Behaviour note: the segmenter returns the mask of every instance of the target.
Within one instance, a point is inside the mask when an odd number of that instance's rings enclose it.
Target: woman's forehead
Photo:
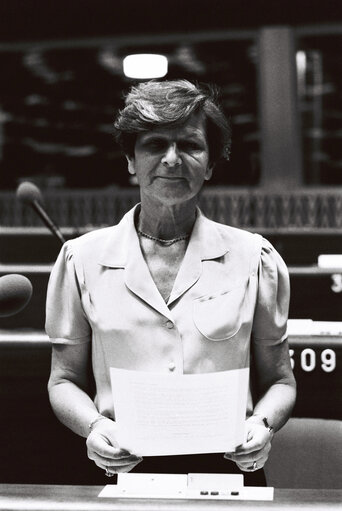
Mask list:
[[[193,115],[184,123],[180,125],[174,126],[157,126],[151,130],[143,133],[144,138],[150,136],[157,136],[159,135],[165,137],[174,136],[180,137],[184,137],[195,136],[202,137],[206,138],[205,120],[203,115]]]

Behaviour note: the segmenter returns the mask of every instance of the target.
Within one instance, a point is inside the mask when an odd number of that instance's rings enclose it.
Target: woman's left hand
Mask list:
[[[267,461],[271,448],[271,442],[274,434],[263,425],[246,420],[247,431],[247,441],[236,448],[235,452],[229,453],[225,453],[224,457],[235,462],[239,468],[243,471],[251,472],[262,468]]]

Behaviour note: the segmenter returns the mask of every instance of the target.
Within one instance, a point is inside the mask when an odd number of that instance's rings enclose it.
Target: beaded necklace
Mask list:
[[[137,229],[138,234],[139,234],[144,237],[151,240],[156,241],[161,244],[167,246],[171,245],[175,243],[189,238],[190,234],[185,235],[171,239],[167,240],[155,237],[145,233],[139,229]]]

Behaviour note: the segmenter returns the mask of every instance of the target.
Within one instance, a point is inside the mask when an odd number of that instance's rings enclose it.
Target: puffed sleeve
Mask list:
[[[289,275],[285,263],[279,254],[267,240],[263,239],[262,247],[258,271],[259,283],[256,308],[253,323],[252,336],[255,343],[271,345],[281,343],[286,337],[290,292]]]
[[[45,326],[46,332],[53,343],[66,344],[78,344],[90,341],[91,335],[91,330],[82,306],[80,294],[80,290],[75,269],[73,256],[71,242],[66,242],[63,246],[52,270],[49,281],[47,293],[46,310],[46,321]]]

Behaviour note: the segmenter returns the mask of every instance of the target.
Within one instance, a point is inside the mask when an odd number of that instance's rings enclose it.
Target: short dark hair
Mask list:
[[[157,127],[171,127],[183,125],[194,113],[203,113],[206,121],[206,127],[209,149],[209,157],[212,164],[220,158],[229,159],[231,140],[231,128],[230,124],[217,100],[218,91],[214,86],[206,84],[197,85],[186,80],[174,80],[172,81],[154,81],[142,82],[136,86],[132,86],[125,98],[125,106],[119,112],[114,124],[114,136],[126,155],[133,157],[136,139],[137,135]]]

